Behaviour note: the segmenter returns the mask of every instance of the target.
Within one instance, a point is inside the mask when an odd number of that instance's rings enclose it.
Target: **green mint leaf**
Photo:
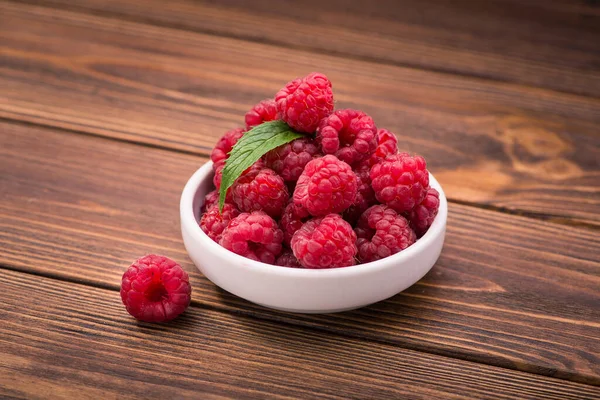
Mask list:
[[[294,132],[287,124],[282,121],[274,121],[266,122],[253,128],[245,133],[233,147],[226,162],[222,173],[222,177],[219,195],[219,210],[222,211],[224,204],[227,191],[245,170],[261,158],[266,153],[284,144],[305,136],[305,135]]]

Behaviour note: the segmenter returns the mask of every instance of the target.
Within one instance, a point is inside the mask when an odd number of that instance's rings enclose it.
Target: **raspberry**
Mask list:
[[[303,268],[298,259],[294,256],[292,251],[288,249],[285,249],[277,259],[275,263],[276,265],[285,267],[296,268]]]
[[[427,193],[423,201],[406,214],[411,226],[417,235],[417,237],[423,236],[427,231],[433,222],[438,212],[440,203],[439,200],[439,194],[437,190],[433,188],[428,188]]]
[[[398,153],[397,138],[395,134],[385,129],[379,129],[377,132],[377,147],[374,152],[371,156],[369,162],[371,166],[372,166],[382,161],[389,155],[396,154]]]
[[[347,109],[337,111],[321,121],[317,131],[317,139],[321,145],[322,151],[326,154],[333,154],[343,161],[351,165],[369,158],[375,150],[377,146],[376,136],[377,130],[371,117],[360,111]]]
[[[276,148],[265,155],[264,160],[267,166],[282,176],[285,181],[290,182],[297,181],[304,169],[305,165],[319,154],[319,148],[313,141],[308,138],[300,138]]]
[[[218,204],[219,196],[219,194],[217,190],[213,190],[206,195],[205,198],[203,206],[201,208],[201,212],[203,213],[210,209],[213,205]]]
[[[424,199],[429,182],[429,176],[426,166],[425,160],[420,156],[415,155],[414,157],[406,153],[402,153],[388,156],[381,162],[375,165],[371,168],[370,175],[375,195],[378,201],[389,206],[398,212],[404,212],[410,210]]]
[[[134,262],[123,274],[120,293],[122,301],[129,313],[138,320],[149,322],[164,322],[172,320],[185,311],[191,300],[191,288],[188,275],[177,263],[166,257],[155,255],[147,255]]]
[[[290,201],[284,210],[279,223],[284,235],[284,244],[289,245],[294,233],[310,218],[310,214],[304,207],[297,205],[292,201]]]
[[[364,263],[378,260],[399,252],[403,250],[414,243],[416,239],[414,231],[410,228],[409,223],[406,219],[391,208],[383,205],[375,205],[366,210],[360,218],[356,229],[358,253],[360,261]]]
[[[358,179],[358,190],[356,198],[353,204],[346,210],[345,210],[343,215],[345,219],[353,225],[357,222],[359,218],[367,208],[377,203],[374,192],[371,186],[370,169],[369,161],[367,160],[358,165],[354,170],[354,171]]]
[[[220,241],[222,233],[232,219],[239,215],[241,213],[231,204],[225,204],[221,213],[219,211],[219,207],[215,205],[202,215],[200,222],[200,227],[212,240],[218,243]]]
[[[312,73],[303,78],[296,79],[290,82],[276,94],[275,98],[278,114],[291,127],[300,132],[312,133],[316,130],[319,124],[320,120],[326,117],[333,112],[334,106],[332,87],[331,83],[325,75],[318,73]]]
[[[349,223],[342,219],[341,215],[335,214],[330,214],[321,218],[314,218],[305,223],[294,235],[291,242],[291,246],[294,254],[299,261],[304,267],[313,269],[332,268],[342,267],[354,265],[357,249],[355,244],[356,240],[356,235]]]
[[[277,110],[275,101],[271,99],[266,99],[253,106],[251,110],[246,113],[245,117],[246,129],[249,130],[254,127],[268,121],[273,121],[277,119]]]
[[[309,213],[315,216],[322,216],[331,213],[340,213],[354,203],[357,193],[358,180],[356,176],[349,165],[332,155],[327,155],[323,157],[315,159],[307,163],[303,172],[299,178],[293,196],[293,202],[307,209]]]
[[[254,260],[270,264],[274,264],[277,256],[282,252],[282,246],[283,234],[273,219],[265,213],[261,211],[255,211],[251,213],[242,213],[230,221],[229,225],[224,229],[220,242],[221,246],[235,253]]]
[[[273,217],[279,217],[282,213],[289,199],[289,193],[283,179],[272,170],[267,168],[260,169],[252,168],[236,180],[231,190],[233,201],[242,212],[249,212],[261,210]]]
[[[213,162],[213,170],[217,171],[218,166],[223,165],[233,147],[237,142],[243,135],[245,131],[241,128],[237,128],[229,131],[224,134],[219,140],[213,149],[211,153],[211,159]]]

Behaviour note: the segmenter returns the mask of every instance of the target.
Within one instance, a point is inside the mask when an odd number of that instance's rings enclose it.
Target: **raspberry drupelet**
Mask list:
[[[423,157],[417,155],[411,156],[407,152],[388,156],[381,162],[373,166],[370,171],[372,186],[378,201],[389,206],[398,212],[405,212],[411,210],[424,199],[429,183],[429,174],[426,168],[426,163]]]
[[[352,205],[356,198],[358,186],[358,179],[348,164],[331,155],[326,156],[312,160],[306,166],[297,183],[293,196],[294,203],[305,208],[312,216],[322,216],[332,213],[340,213]]]
[[[364,263],[378,260],[399,252],[403,250],[414,243],[416,239],[414,231],[410,228],[409,223],[406,218],[399,214],[391,208],[384,205],[375,205],[366,210],[360,218],[355,231],[357,235],[357,244],[359,260]]]
[[[369,158],[376,149],[377,145],[376,136],[377,130],[371,117],[361,111],[346,109],[337,111],[321,121],[317,131],[317,140],[320,144],[324,154],[332,154],[348,164],[353,165]]]
[[[191,300],[191,288],[188,275],[178,264],[169,258],[157,255],[147,255],[135,261],[123,274],[120,292],[122,301],[129,313],[138,320],[149,322],[166,322],[175,318],[185,311]]]
[[[270,264],[274,264],[278,255],[282,252],[282,247],[283,233],[278,227],[276,222],[268,215],[261,211],[255,211],[251,213],[242,213],[230,221],[230,222],[223,232],[220,242],[221,246],[239,255],[258,261]]]
[[[300,138],[276,148],[266,154],[263,158],[267,166],[279,174],[287,182],[293,182],[297,181],[307,163],[320,154],[318,145],[308,138]]]
[[[273,99],[265,99],[253,106],[253,108],[245,114],[246,129],[249,130],[252,128],[265,122],[277,120],[278,116],[276,104]]]
[[[350,224],[337,214],[330,214],[321,218],[314,218],[305,223],[294,235],[291,242],[291,245],[294,255],[305,268],[316,269],[344,267],[354,265],[357,251],[356,244],[356,235]]]
[[[275,100],[279,117],[291,127],[299,132],[310,133],[315,132],[321,120],[333,112],[334,106],[332,87],[331,83],[327,77],[320,73],[311,73],[303,78],[299,78],[290,82],[276,94]]]
[[[429,188],[423,201],[406,214],[411,226],[419,238],[425,234],[433,222],[437,215],[440,203],[439,198],[439,194],[437,190],[433,188]]]

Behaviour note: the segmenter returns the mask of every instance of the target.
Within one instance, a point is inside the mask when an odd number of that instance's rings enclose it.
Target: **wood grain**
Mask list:
[[[3,297],[0,307],[0,395],[21,398],[209,398],[405,398],[508,399],[518,397],[524,399],[590,399],[599,393],[593,387],[402,349],[380,344],[193,307],[175,322],[165,325],[137,323],[125,311],[118,292],[63,282],[16,272],[4,271],[0,278]]]
[[[242,115],[254,102],[272,95],[285,81],[315,69],[321,70],[331,76],[339,107],[358,107],[370,113],[381,127],[386,127],[398,133],[402,149],[423,154],[451,199],[462,202],[483,204],[525,214],[600,225],[600,147],[598,143],[598,123],[600,119],[600,100],[450,75],[359,61],[225,38],[47,8],[0,2],[0,31],[3,35],[0,70],[0,116],[49,125],[206,155],[223,132],[242,123]]]
[[[124,2],[115,0],[91,0],[76,3],[66,0],[43,0],[31,2],[176,28],[216,34],[266,43],[388,63],[543,87],[563,91],[600,97],[600,13],[594,5],[550,2],[447,0],[329,1],[275,2],[268,0],[253,1],[251,6],[240,0],[199,1],[183,0],[170,1],[166,8],[160,0],[136,0]]]
[[[116,289],[124,269],[132,260],[146,253],[161,253],[179,260],[191,274],[195,302],[231,312],[372,340],[412,349],[587,383],[600,384],[600,262],[600,239],[595,231],[572,228],[454,204],[450,206],[447,240],[441,258],[431,272],[415,286],[393,298],[361,310],[324,316],[296,315],[266,310],[219,290],[198,273],[188,259],[181,241],[178,220],[179,196],[187,178],[207,159],[93,137],[28,126],[2,123],[0,127],[0,225],[0,263],[10,268]]]

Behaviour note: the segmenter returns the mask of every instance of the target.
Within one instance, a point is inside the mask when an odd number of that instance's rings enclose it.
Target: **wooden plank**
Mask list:
[[[0,74],[0,116],[50,125],[207,155],[222,132],[242,123],[244,113],[254,102],[272,95],[285,81],[315,69],[323,70],[332,78],[339,107],[358,107],[373,115],[378,124],[399,133],[400,146],[406,150],[423,154],[453,200],[484,204],[548,218],[572,220],[600,225],[600,151],[598,129],[600,118],[600,101],[573,96],[416,70],[356,61],[234,40],[38,7],[0,3],[0,32],[4,33]]]
[[[338,54],[346,56],[499,80],[600,97],[600,75],[597,68],[600,57],[600,14],[592,5],[552,2],[445,0],[332,1],[274,2],[267,0],[253,1],[252,6],[240,0],[226,0],[203,2],[188,0],[170,1],[168,8],[159,0],[136,0],[125,2],[114,0],[92,0],[76,3],[66,0],[43,0],[32,2],[114,17],[280,45],[285,47],[306,48],[329,54]]]
[[[582,382],[600,384],[600,294],[597,289],[600,282],[600,239],[596,231],[572,228],[454,204],[450,206],[447,240],[440,259],[432,271],[419,283],[398,296],[361,310],[328,316],[290,314],[268,310],[237,298],[215,287],[196,270],[187,257],[180,237],[178,209],[180,193],[187,179],[206,159],[198,157],[81,135],[5,123],[0,125],[0,244],[0,264],[20,270],[117,289],[124,269],[135,258],[151,252],[167,255],[179,261],[191,274],[195,302],[237,313],[312,327],[320,330],[369,339],[413,349]]]
[[[4,296],[0,306],[0,396],[31,398],[202,398],[403,398],[509,399],[517,397],[525,399],[589,399],[598,394],[596,388],[589,386],[452,359],[336,335],[193,307],[175,322],[163,325],[136,323],[124,310],[118,292],[54,280],[11,271],[3,271],[0,281]]]

